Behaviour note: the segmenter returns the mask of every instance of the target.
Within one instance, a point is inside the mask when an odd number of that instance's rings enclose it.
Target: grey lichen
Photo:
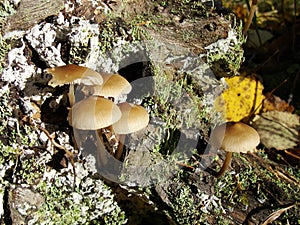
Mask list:
[[[7,56],[8,60],[8,64],[6,68],[3,70],[1,78],[4,81],[11,83],[16,86],[20,88],[21,90],[25,88],[25,84],[28,78],[30,78],[35,72],[35,68],[33,67],[35,66],[30,63],[25,55],[24,51],[25,47],[25,44],[22,40],[22,46],[18,48],[15,48],[9,51]]]
[[[87,156],[84,163],[75,163],[75,169],[77,172],[77,176],[75,184],[73,183],[72,167],[71,164],[66,168],[58,172],[55,169],[47,168],[47,164],[51,158],[50,152],[41,152],[35,155],[34,151],[26,150],[21,151],[20,148],[1,145],[0,166],[2,172],[0,179],[2,187],[12,187],[12,194],[10,202],[13,211],[12,218],[14,222],[27,221],[28,224],[44,223],[51,224],[85,224],[92,221],[95,224],[124,224],[126,221],[125,214],[119,207],[114,200],[114,196],[106,185],[101,180],[92,177],[96,173],[95,166],[95,159],[91,156]],[[23,195],[18,194],[14,198],[13,193],[17,192],[21,193],[25,192],[29,186],[35,193],[30,194],[41,199],[38,204],[28,200],[28,195]],[[7,180],[6,175],[8,173],[14,174],[11,180]],[[3,207],[3,193],[1,193],[1,207]],[[13,186],[17,184],[20,185],[15,188]],[[71,188],[75,185],[75,190]],[[3,217],[3,209],[1,213]],[[27,191],[31,193],[29,189]]]
[[[67,168],[59,172],[52,170],[45,173],[43,180],[39,183],[37,188],[45,197],[45,204],[35,213],[36,217],[34,222],[45,222],[48,224],[84,224],[88,223],[99,224],[125,224],[126,220],[124,212],[119,207],[114,200],[114,196],[106,185],[101,180],[92,178],[93,173],[95,173],[95,168],[91,167],[95,163],[95,159],[91,156],[86,156],[86,163],[75,163],[75,169],[77,172],[77,176],[75,184],[75,191],[72,190],[73,182],[73,178],[71,174],[72,169],[71,165]],[[52,185],[48,185],[50,181]]]
[[[177,224],[183,224],[181,225],[190,224],[210,224],[208,221],[210,214],[214,213],[218,214],[224,212],[221,203],[220,199],[216,197],[213,193],[207,193],[201,189],[193,190],[193,185],[182,181],[182,177],[177,176],[156,186],[156,190],[162,198],[163,201],[171,207],[171,214]]]
[[[42,24],[35,25],[26,36],[27,39],[30,43],[31,47],[35,49],[39,55],[40,59],[46,62],[49,66],[53,66],[64,65],[64,63],[61,58],[61,46],[60,44],[56,44],[57,33],[56,29],[57,29],[53,24],[47,23],[40,23]]]
[[[225,77],[237,75],[239,69],[241,65],[244,60],[244,51],[242,47],[246,40],[242,34],[242,24],[236,24],[235,18],[228,18],[234,21],[231,29],[229,30],[227,38],[223,39],[219,39],[218,41],[207,46],[204,48],[208,51],[205,55],[206,61],[211,67],[211,68],[217,77]]]

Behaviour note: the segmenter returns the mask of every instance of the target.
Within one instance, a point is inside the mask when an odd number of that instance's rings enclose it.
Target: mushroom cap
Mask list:
[[[95,96],[90,96],[81,101],[74,104],[69,113],[69,121],[70,125],[77,129],[88,130],[95,130],[103,128],[109,126],[118,121],[121,117],[121,112],[118,106],[111,101],[107,99],[101,97]]]
[[[228,122],[216,127],[212,132],[210,139],[210,143],[213,148],[217,149],[221,149],[228,152],[232,152],[245,153],[249,151],[251,152],[255,150],[256,146],[260,143],[260,139],[259,135],[256,130],[248,125],[241,122]]]
[[[114,132],[118,134],[126,134],[135,132],[144,128],[148,125],[149,121],[149,117],[148,113],[144,107],[130,103],[126,102],[125,102],[118,104],[118,105],[122,113],[122,118],[112,125]]]
[[[82,83],[86,85],[101,85],[103,82],[103,78],[100,73],[86,67],[73,64],[69,64],[69,65],[60,66],[52,68],[47,68],[46,71],[52,75],[52,79],[50,80],[48,84],[53,87],[59,86],[73,82]]]
[[[83,91],[88,91],[92,93],[93,95],[97,95],[107,97],[117,97],[122,94],[128,94],[131,90],[132,89],[131,85],[125,78],[118,74],[101,74],[101,75],[103,79],[103,83],[100,87],[99,85],[87,86],[83,87]]]

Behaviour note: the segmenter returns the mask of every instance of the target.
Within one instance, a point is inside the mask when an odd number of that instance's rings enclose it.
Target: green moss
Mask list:
[[[161,7],[168,8],[166,7],[170,8],[170,13],[174,15],[181,17],[179,18],[184,17],[190,19],[194,19],[192,18],[197,17],[205,16],[207,11],[206,7],[205,7],[201,1],[187,0],[175,0],[167,1],[159,0],[161,1],[156,1]]]
[[[37,215],[38,219],[37,223],[58,224],[75,224],[78,220],[81,215],[80,210],[81,212],[81,207],[77,203],[77,205],[72,202],[68,195],[62,188],[58,188],[53,185],[50,185],[45,182],[40,182],[38,189],[43,194],[45,198],[45,202],[39,209],[35,214]]]
[[[218,77],[223,77],[232,76],[237,74],[244,59],[244,51],[242,45],[246,41],[242,33],[243,28],[242,23],[237,24],[235,17],[230,17],[229,20],[233,20],[232,30],[235,34],[232,35],[232,37],[227,37],[228,41],[223,43],[227,47],[218,47],[218,49],[213,48],[207,52],[206,58],[207,62],[211,67],[214,73]],[[225,40],[218,40],[217,42],[222,42]],[[224,49],[229,49],[225,51]]]
[[[99,29],[100,33],[99,38],[99,42],[100,50],[105,53],[113,49],[115,44],[119,41],[120,37],[124,40],[129,39],[132,37],[129,33],[130,28],[128,24],[121,18],[110,16],[112,17],[109,17],[101,23],[99,25]]]
[[[3,93],[0,96],[0,130],[0,134],[6,127],[7,122],[8,118],[12,115],[12,109],[8,106],[10,105],[9,94],[10,92],[8,88],[5,92],[4,90],[3,92],[4,88],[2,88]]]
[[[228,172],[216,182],[214,187],[216,192],[216,196],[222,199],[226,199],[226,207],[233,210],[237,207],[241,208],[244,210],[250,210],[256,207],[260,207],[272,208],[275,206],[293,203],[299,201],[300,197],[299,195],[300,191],[298,183],[298,178],[299,168],[284,167],[284,171],[282,167],[278,165],[272,169],[273,165],[267,158],[263,159],[264,155],[260,153],[262,161],[252,161],[245,155],[236,155],[233,161],[237,161],[240,168],[235,168],[237,174],[232,174]],[[294,216],[299,214],[299,207],[297,206],[282,215],[277,221],[280,223],[288,219],[293,224],[298,218]],[[293,177],[294,181],[283,178]]]
[[[5,22],[7,18],[8,17],[15,11],[13,7],[10,2],[11,1],[5,0],[0,2],[0,72],[1,74],[4,68],[5,67],[7,54],[11,47],[7,42],[7,41],[3,39],[2,35],[2,30],[3,30],[5,26]]]
[[[0,33],[0,73],[2,72],[5,66],[6,62],[6,58],[8,53],[11,48],[11,46],[4,40],[3,39]]]
[[[5,25],[5,21],[7,18],[8,17],[15,12],[14,6],[12,5],[11,1],[7,0],[4,0],[0,2],[0,31],[2,31],[2,29],[3,29]]]
[[[50,224],[124,224],[126,221],[125,215],[113,200],[113,198],[106,193],[104,193],[110,190],[104,186],[103,193],[99,192],[97,195],[91,194],[85,194],[78,189],[74,193],[70,187],[58,187],[54,184],[50,185],[46,182],[41,182],[38,186],[38,190],[45,196],[45,202],[42,206],[36,213],[39,222]]]
[[[197,205],[195,205],[195,200],[191,190],[188,186],[184,185],[185,184],[178,183],[178,187],[174,190],[172,190],[172,194],[170,191],[170,198],[172,201],[172,206],[171,204],[173,217],[175,217],[177,223],[182,225],[189,224],[196,224],[196,219],[199,215],[199,209],[197,209]]]
[[[159,18],[150,18],[147,16],[142,15],[138,14],[132,19],[129,25],[131,30],[131,33],[133,40],[137,41],[146,40],[151,40],[153,39],[143,27],[151,27],[153,28],[155,23],[159,22],[156,20]]]
[[[21,152],[19,148],[17,148],[10,146],[8,146],[4,145],[0,140],[0,165],[5,165],[11,167],[16,163],[17,158],[20,153]]]

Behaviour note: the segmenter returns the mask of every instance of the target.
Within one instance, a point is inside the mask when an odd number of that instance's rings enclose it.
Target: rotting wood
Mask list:
[[[2,33],[6,33],[15,30],[27,30],[31,28],[33,26],[49,16],[57,14],[64,8],[64,4],[63,0],[49,1],[51,0],[38,0],[34,1],[28,0],[22,0],[15,13],[10,16],[7,20]]]

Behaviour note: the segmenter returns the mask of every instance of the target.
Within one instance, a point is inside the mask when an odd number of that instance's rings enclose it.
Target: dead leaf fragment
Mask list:
[[[278,150],[282,150],[292,148],[299,144],[299,133],[300,125],[299,116],[286,112],[274,111],[270,111],[261,114],[255,118],[253,125],[256,129],[259,134],[261,139],[261,143],[268,148],[274,148]]]
[[[288,104],[284,99],[283,101],[280,97],[270,94],[272,93],[268,93],[266,94],[266,98],[263,102],[263,106],[262,110],[263,112],[276,110],[279,111],[285,111],[291,113],[294,111],[294,107],[293,106]]]
[[[289,206],[278,210],[269,215],[267,218],[261,225],[267,225],[273,222],[283,213],[289,209],[295,206],[295,204]]]

